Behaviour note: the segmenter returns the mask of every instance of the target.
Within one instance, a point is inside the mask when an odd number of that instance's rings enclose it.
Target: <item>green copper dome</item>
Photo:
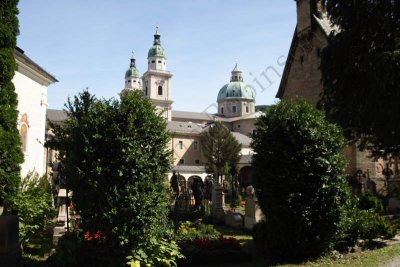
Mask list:
[[[237,81],[233,81],[223,86],[218,93],[217,102],[220,102],[225,100],[234,99],[243,99],[255,101],[255,94],[251,87],[245,83]]]
[[[163,47],[160,46],[162,45],[154,45],[149,49],[148,54],[148,58],[158,56],[156,57],[161,57],[166,58],[166,55]]]
[[[255,101],[255,94],[251,87],[245,83],[243,82],[242,71],[240,71],[237,65],[237,63],[231,73],[232,74],[230,82],[222,87],[218,93],[217,102],[219,102],[230,99],[239,99]]]
[[[164,49],[161,45],[160,34],[157,25],[156,29],[156,33],[154,35],[154,40],[153,45],[149,50],[148,54],[148,58],[158,56],[156,57],[161,57],[166,58],[166,55]]]
[[[136,67],[135,60],[134,56],[132,54],[132,56],[129,69],[127,70],[125,74],[125,78],[133,77],[136,78],[140,78],[141,75],[140,74]]]
[[[131,67],[131,68],[127,70],[125,74],[125,78],[131,77],[140,78],[140,74],[138,70],[135,67]]]

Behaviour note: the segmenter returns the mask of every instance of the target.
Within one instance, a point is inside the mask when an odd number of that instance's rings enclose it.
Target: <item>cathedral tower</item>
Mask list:
[[[164,49],[161,45],[160,34],[157,26],[154,38],[153,46],[149,49],[148,54],[148,70],[144,74],[142,78],[143,82],[143,90],[145,95],[153,102],[156,107],[157,111],[165,117],[169,122],[171,119],[172,100],[171,89],[171,81],[172,75],[166,68],[166,64],[167,60]]]
[[[123,92],[127,90],[142,90],[141,81],[141,77],[139,72],[136,67],[136,60],[134,56],[134,54],[133,53],[130,62],[130,66],[128,70],[126,71],[125,76],[125,86],[123,90],[121,91]]]

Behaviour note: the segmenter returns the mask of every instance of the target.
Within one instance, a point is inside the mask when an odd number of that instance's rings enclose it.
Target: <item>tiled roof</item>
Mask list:
[[[67,114],[62,110],[51,109],[47,109],[46,115],[47,119],[48,120],[54,123],[58,123],[62,122],[67,119]]]
[[[196,112],[180,111],[172,110],[172,119],[184,119],[189,121],[192,120],[198,120],[209,121],[213,121],[216,116],[216,115],[208,113],[202,112]]]
[[[238,132],[231,132],[233,135],[237,140],[240,144],[246,147],[249,147],[251,143],[252,139],[249,137],[245,135]]]
[[[58,81],[53,75],[49,73],[31,59],[27,56],[21,48],[17,47],[14,51],[14,55],[16,59],[24,63],[39,73],[47,79],[53,83]]]
[[[184,173],[205,173],[205,167],[203,166],[192,166],[180,165],[178,166],[174,166],[172,170],[177,172]]]
[[[173,121],[169,121],[167,125],[167,129],[171,132],[176,133],[187,133],[200,134],[204,130],[203,126],[195,123],[187,122]]]

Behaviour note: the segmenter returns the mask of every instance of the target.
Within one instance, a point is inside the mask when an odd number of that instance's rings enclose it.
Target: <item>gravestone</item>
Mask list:
[[[60,237],[64,235],[66,231],[67,223],[67,206],[66,189],[59,189],[58,196],[58,202],[59,208],[56,226],[54,227],[53,232],[53,245],[56,246]],[[69,197],[71,197],[73,192],[69,192]],[[69,213],[69,208],[68,211]]]
[[[212,190],[212,218],[214,223],[224,223],[225,221],[225,212],[223,208],[224,206],[224,197],[223,188],[219,183],[215,183]]]
[[[231,210],[227,211],[225,218],[225,224],[233,228],[242,229],[243,227],[243,220],[244,222],[243,216],[241,213],[234,211]]]
[[[264,216],[258,204],[258,202],[257,197],[256,197],[254,188],[252,186],[248,186],[246,189],[247,195],[245,203],[245,212],[244,223],[245,229],[249,230],[253,230],[252,229],[256,223],[260,221]]]
[[[19,227],[18,216],[10,215],[12,216],[0,216],[0,266],[13,267],[19,265],[21,257],[21,252],[19,240]]]

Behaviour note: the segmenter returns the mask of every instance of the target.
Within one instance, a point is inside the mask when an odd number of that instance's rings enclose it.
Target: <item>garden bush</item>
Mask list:
[[[85,90],[66,104],[66,112],[69,118],[61,125],[52,125],[56,137],[47,144],[60,152],[60,158],[63,168],[59,175],[66,178],[68,187],[73,191],[73,198],[74,208],[81,218],[80,226],[84,232],[94,233],[99,232],[106,237],[104,244],[111,252],[118,248],[118,252],[114,259],[120,258],[124,263],[128,261],[126,257],[130,256],[134,257],[138,254],[145,254],[148,259],[156,260],[156,248],[164,237],[169,240],[168,201],[166,174],[170,170],[171,158],[171,152],[168,148],[169,135],[166,129],[166,122],[164,118],[157,114],[153,104],[139,92],[128,92],[122,95],[120,100],[113,99],[109,100],[97,99]],[[97,254],[101,257],[102,249]]]
[[[38,174],[32,172],[22,179],[17,195],[12,199],[11,204],[12,209],[18,213],[19,217],[19,236],[22,247],[23,247],[30,242],[32,238],[37,237],[44,229],[46,225],[52,224],[52,220],[56,214],[56,212],[52,205],[50,186],[45,176],[39,178]]]
[[[178,241],[183,241],[199,239],[204,238],[214,239],[220,237],[221,233],[215,229],[213,225],[209,224],[199,223],[194,223],[187,221],[182,223],[181,223],[176,234],[175,239]]]
[[[378,214],[374,208],[366,209],[359,209],[360,204],[357,199],[353,197],[349,194],[346,203],[342,208],[342,214],[337,233],[335,237],[335,250],[344,251],[351,247],[355,246],[359,240],[371,241],[372,239],[379,238],[392,238],[396,233],[395,229],[391,225],[386,219]]]
[[[267,255],[276,259],[300,259],[318,257],[332,248],[340,220],[341,214],[341,208],[345,200],[347,189],[346,180],[344,176],[345,161],[342,152],[345,142],[340,129],[336,126],[327,122],[323,113],[315,109],[309,104],[302,102],[292,103],[283,101],[267,110],[256,122],[257,129],[253,137],[252,147],[255,153],[253,157],[253,172],[254,184],[261,209],[267,220],[256,228],[254,237],[259,246],[264,249]]]
[[[371,210],[377,213],[381,213],[384,210],[382,202],[379,198],[374,195],[370,193],[366,193],[359,198],[358,203],[358,207],[362,210]]]

